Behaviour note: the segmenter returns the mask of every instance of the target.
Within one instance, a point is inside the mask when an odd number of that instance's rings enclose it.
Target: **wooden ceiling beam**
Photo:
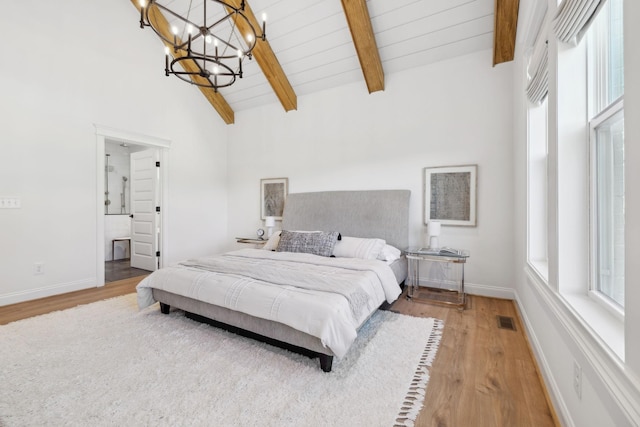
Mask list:
[[[493,66],[505,62],[512,61],[514,57],[517,29],[518,14],[519,4],[519,0],[495,0],[494,19],[494,41]]]
[[[234,112],[223,96],[212,88],[200,86],[197,86],[221,117],[226,124],[234,124]],[[153,20],[155,28],[163,34],[168,40],[173,38],[168,22],[162,13],[158,9],[154,4],[152,8],[149,12],[150,19]],[[188,72],[197,72],[200,68],[192,61],[182,61],[180,65]],[[170,44],[165,43],[162,39],[164,44],[170,48],[170,51],[174,58],[185,56],[180,52],[175,52]],[[206,79],[197,75],[191,75],[191,79],[196,83],[206,83]],[[139,12],[141,8],[138,0],[130,0]]]
[[[268,41],[259,38],[252,52],[252,56],[256,60],[264,75],[274,91],[285,111],[297,110],[297,96],[272,49]],[[255,29],[259,29],[263,27],[256,18],[249,4],[245,0],[244,14]],[[248,23],[243,19],[236,19],[235,23],[242,34],[248,34],[249,30]],[[242,0],[227,0],[230,5],[240,8]]]
[[[384,73],[372,26],[370,17],[366,3],[366,0],[342,0],[342,5],[350,30],[367,86],[369,93],[384,90]]]

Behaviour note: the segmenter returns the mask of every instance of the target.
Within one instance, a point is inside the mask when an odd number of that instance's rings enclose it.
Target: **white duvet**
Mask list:
[[[220,255],[191,260],[158,270],[146,278],[137,286],[138,304],[141,309],[153,304],[152,287],[245,313],[257,317],[279,322],[316,337],[339,358],[345,354],[355,338],[359,327],[383,301],[392,302],[402,293],[391,268],[382,261],[347,258],[328,258],[310,254],[266,251],[259,249],[243,249]]]

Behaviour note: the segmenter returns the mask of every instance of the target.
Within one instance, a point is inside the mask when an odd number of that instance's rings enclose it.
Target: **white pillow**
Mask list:
[[[272,234],[272,235],[268,240],[266,244],[263,247],[264,251],[265,250],[275,251],[279,243],[281,231],[277,231]]]
[[[332,254],[336,257],[344,257],[366,259],[376,259],[379,255],[386,243],[384,239],[368,238],[362,238],[342,236],[342,239],[337,241]]]
[[[390,262],[394,261],[400,258],[401,254],[400,250],[390,245],[386,244],[380,252],[377,258],[379,260]]]

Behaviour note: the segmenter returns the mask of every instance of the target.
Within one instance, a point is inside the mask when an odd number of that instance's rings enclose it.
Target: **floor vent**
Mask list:
[[[514,331],[516,331],[515,323],[513,318],[511,317],[498,315],[497,317],[498,323],[498,327],[502,329],[506,329]]]

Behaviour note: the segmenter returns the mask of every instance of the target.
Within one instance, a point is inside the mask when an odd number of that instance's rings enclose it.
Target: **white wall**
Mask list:
[[[284,113],[278,104],[237,113],[237,122],[243,124],[229,129],[228,167],[229,197],[229,231],[232,236],[255,236],[255,230],[260,227],[260,178],[289,178],[289,192],[377,189],[411,189],[410,244],[419,246],[424,242],[423,207],[423,167],[478,164],[478,227],[444,227],[440,240],[441,245],[470,249],[471,255],[465,272],[468,287],[472,292],[511,296],[510,290],[514,278],[512,265],[513,181],[512,161],[511,124],[511,68],[509,64],[491,68],[491,51],[484,51],[426,67],[386,76],[386,90],[369,95],[364,82],[298,98],[298,111]]]
[[[640,194],[635,188],[640,179],[640,123],[632,119],[640,114],[640,64],[637,53],[640,48],[640,28],[635,24],[640,17],[640,4],[635,0],[625,0],[625,177],[627,188],[625,196],[626,222],[625,244],[626,248],[626,292],[625,361],[621,361],[578,320],[575,312],[568,308],[561,295],[526,274],[526,182],[527,136],[523,46],[518,43],[514,65],[514,124],[513,131],[515,179],[515,221],[516,251],[515,264],[517,299],[531,343],[556,410],[563,425],[587,427],[640,425],[640,322],[640,292],[636,282],[640,272],[637,260],[640,255]],[[556,109],[553,105],[555,93],[554,60],[550,60],[550,126],[556,126]],[[582,396],[578,397],[573,388],[573,365],[575,360],[582,367]],[[519,31],[524,30],[523,24],[534,0],[523,0],[520,7]],[[559,255],[552,245],[549,252],[550,272],[559,270],[555,266],[555,257]],[[557,242],[556,230],[549,228],[549,242]],[[556,51],[554,39],[549,44],[551,55]],[[559,193],[557,198],[561,200],[568,195]],[[550,164],[550,177],[555,172]],[[555,7],[555,0],[548,2]]]
[[[625,0],[624,5],[625,72],[625,191],[625,228],[625,275],[626,279],[625,294],[626,300],[631,302],[630,309],[626,309],[625,329],[626,359],[631,370],[635,373],[636,377],[640,376],[640,287],[637,282],[640,275],[640,218],[640,192],[637,187],[640,180],[640,121],[636,119],[640,116],[640,54],[640,28],[637,24],[640,17],[640,2],[633,0]]]
[[[162,46],[152,31],[138,29],[139,14],[130,2],[88,2],[77,0],[50,2],[28,0],[5,2],[0,15],[0,27],[5,39],[17,41],[0,70],[0,148],[0,196],[21,198],[22,209],[0,210],[0,305],[96,285],[97,238],[96,234],[97,174],[105,172],[96,170],[96,124],[172,141],[170,152],[168,228],[171,247],[166,262],[219,250],[227,239],[226,170],[227,127],[197,89],[178,80],[164,76]],[[44,275],[33,275],[35,262],[44,263]]]

